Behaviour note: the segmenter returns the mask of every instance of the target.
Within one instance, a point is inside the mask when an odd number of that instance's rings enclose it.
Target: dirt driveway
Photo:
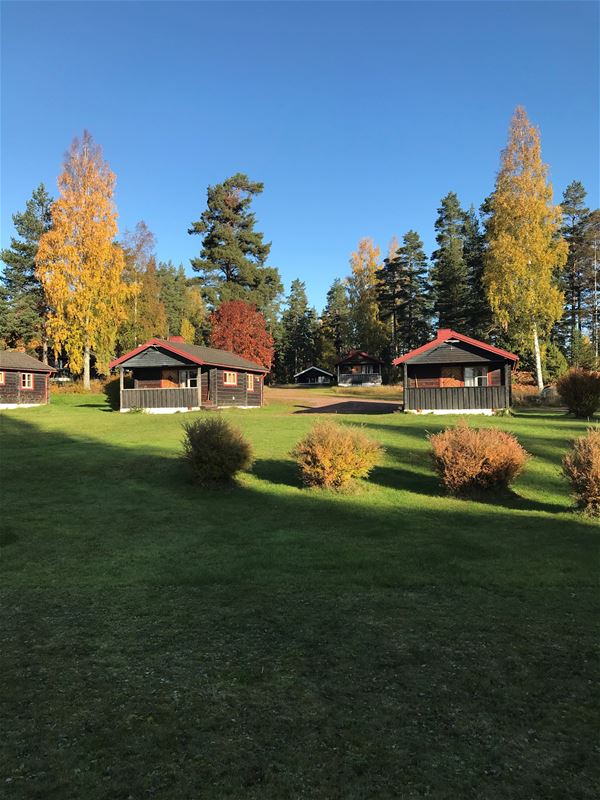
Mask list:
[[[400,401],[390,401],[374,399],[362,399],[346,398],[323,394],[317,394],[318,390],[306,389],[282,389],[265,387],[265,399],[267,403],[271,400],[283,402],[294,405],[296,409],[295,413],[356,414],[385,414],[401,411],[402,405]]]

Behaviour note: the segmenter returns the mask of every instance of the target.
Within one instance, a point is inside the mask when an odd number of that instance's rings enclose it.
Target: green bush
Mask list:
[[[432,447],[434,467],[444,487],[452,494],[464,496],[490,490],[506,490],[523,469],[528,458],[528,454],[513,435],[494,428],[484,429],[472,429],[464,421],[455,426],[428,437]]]
[[[222,416],[217,413],[210,416],[184,423],[183,457],[191,467],[195,481],[201,485],[208,486],[231,482],[238,472],[249,468],[252,463],[252,448],[240,430],[233,426]]]
[[[348,486],[354,479],[367,477],[379,459],[382,449],[380,445],[372,440],[360,430],[335,424],[328,421],[323,421],[316,424],[306,437],[298,443],[292,453],[298,464],[302,481],[305,485],[336,489]]]
[[[591,515],[600,516],[600,429],[590,429],[585,436],[581,437],[574,442],[572,449],[563,459],[563,473],[569,482],[578,507]]]
[[[578,417],[589,418],[600,409],[600,372],[591,371],[580,367],[571,369],[557,381],[557,390],[563,402],[571,413]]]

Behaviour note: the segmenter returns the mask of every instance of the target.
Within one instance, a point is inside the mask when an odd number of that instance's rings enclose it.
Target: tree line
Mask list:
[[[385,258],[371,238],[363,237],[350,258],[349,275],[334,279],[321,314],[308,303],[305,281],[294,279],[285,298],[279,270],[268,263],[271,245],[257,229],[251,202],[265,188],[239,172],[207,190],[207,206],[187,231],[202,238],[199,255],[191,261],[192,277],[187,276],[183,266],[157,261],[154,236],[143,221],[118,238],[114,194],[115,177],[89,132],[72,142],[58,180],[59,195],[54,201],[42,184],[34,190],[24,210],[13,215],[15,234],[0,256],[4,264],[0,289],[0,339],[5,347],[24,347],[47,360],[50,353],[61,356],[88,385],[92,360],[101,374],[111,358],[155,336],[181,335],[186,341],[233,349],[272,367],[273,380],[286,383],[312,363],[329,369],[351,348],[363,349],[387,362],[429,340],[437,327],[450,328],[513,350],[535,371],[539,387],[570,365],[596,366],[599,360],[598,247],[600,240],[600,211],[587,208],[585,188],[578,180],[568,184],[559,205],[554,205],[546,165],[542,162],[540,136],[522,108],[516,108],[493,190],[480,207],[464,209],[455,191],[441,198],[435,221],[436,249],[428,257],[419,233],[411,228],[390,243]]]

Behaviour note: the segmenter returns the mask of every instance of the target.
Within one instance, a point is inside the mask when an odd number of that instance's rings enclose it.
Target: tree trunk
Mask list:
[[[533,336],[534,351],[535,359],[536,375],[537,385],[540,393],[543,391],[544,387],[542,371],[541,356],[538,334],[537,325],[534,321],[532,330]]]
[[[83,381],[85,390],[90,390],[91,386],[90,381],[90,350],[89,345],[85,345],[84,350],[84,360]]]
[[[43,333],[42,340],[42,362],[47,365],[48,363],[48,342],[47,337]]]

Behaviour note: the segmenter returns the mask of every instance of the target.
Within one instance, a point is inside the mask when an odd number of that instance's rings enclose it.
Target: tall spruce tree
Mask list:
[[[469,302],[470,298],[468,269],[464,252],[464,233],[465,213],[461,207],[456,193],[450,192],[442,199],[435,224],[437,248],[432,255],[431,281],[434,301],[434,309],[440,327],[451,328],[461,332],[465,330],[469,323]]]
[[[318,360],[318,321],[315,309],[310,307],[307,299],[305,283],[297,279],[292,281],[290,290],[282,317],[280,349],[282,354],[280,358],[282,378],[287,382],[291,382],[295,374]]]
[[[201,276],[200,284],[207,303],[213,308],[225,301],[237,299],[246,301],[257,306],[269,324],[273,325],[277,316],[281,294],[283,289],[279,272],[276,268],[265,265],[272,245],[263,241],[263,234],[255,230],[256,217],[251,208],[252,200],[263,191],[263,184],[251,181],[245,174],[237,173],[219,184],[207,188],[207,208],[188,230],[189,234],[203,236],[200,256],[191,260],[192,267]]]
[[[321,355],[324,366],[331,370],[336,361],[350,350],[352,345],[352,327],[348,297],[346,287],[341,279],[335,279],[327,293],[325,307],[321,316]]]
[[[581,335],[584,326],[586,298],[589,288],[589,266],[586,249],[586,229],[590,213],[585,203],[587,193],[582,183],[574,180],[565,188],[561,205],[563,219],[562,234],[569,247],[567,260],[561,274],[561,285],[565,298],[565,307],[563,319],[558,324],[559,337],[572,359],[574,355],[574,343],[576,330]]]
[[[35,260],[42,235],[51,228],[51,209],[52,199],[41,183],[32,193],[31,198],[27,201],[25,211],[14,213],[13,222],[17,236],[11,238],[10,247],[1,251],[0,258],[5,265],[1,279],[3,300],[1,336],[9,347],[20,345],[41,347],[43,361],[47,364],[48,342],[46,331],[47,303],[42,285],[36,274]]]
[[[479,339],[489,339],[493,326],[492,314],[483,283],[485,248],[485,235],[481,227],[479,218],[473,206],[465,214],[463,225],[463,256],[467,270],[468,297],[467,302],[467,320],[464,332],[469,335]]]
[[[403,237],[402,244],[398,249],[395,257],[389,266],[394,272],[394,282],[396,287],[395,302],[396,350],[398,354],[403,354],[427,342],[431,336],[431,322],[432,310],[427,279],[428,261],[423,248],[423,243],[416,231],[410,229]]]

